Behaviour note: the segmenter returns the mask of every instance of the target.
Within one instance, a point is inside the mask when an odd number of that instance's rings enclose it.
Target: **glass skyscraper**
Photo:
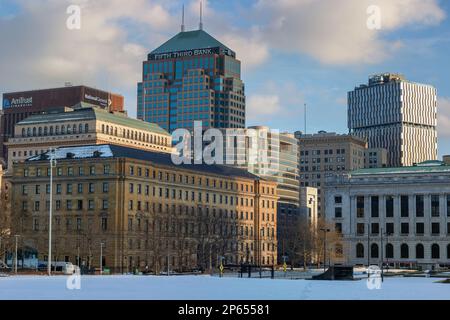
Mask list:
[[[138,85],[138,95],[137,118],[154,123],[171,132],[178,128],[193,129],[194,121],[203,121],[203,128],[245,128],[245,88],[241,78],[241,68],[240,61],[236,59],[236,53],[230,49],[203,30],[187,31],[182,31],[149,54],[147,61],[143,61],[143,80]]]

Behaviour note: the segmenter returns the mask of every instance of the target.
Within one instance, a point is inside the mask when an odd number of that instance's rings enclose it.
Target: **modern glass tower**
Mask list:
[[[154,123],[171,132],[178,128],[193,129],[194,121],[203,121],[203,128],[245,128],[245,88],[241,78],[241,64],[233,51],[203,30],[187,31],[182,27],[182,31],[150,53],[147,60],[143,62],[143,79],[138,85],[137,118]]]

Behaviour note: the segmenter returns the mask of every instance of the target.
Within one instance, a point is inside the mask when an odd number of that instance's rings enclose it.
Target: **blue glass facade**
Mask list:
[[[202,49],[206,41],[217,41],[203,31],[182,32],[162,46],[149,54],[148,60],[143,63],[143,81],[138,84],[137,117],[146,121],[156,123],[170,132],[178,128],[193,129],[194,121],[202,121],[204,128],[212,127],[223,128],[245,128],[245,90],[244,85],[240,78],[240,61],[235,58],[234,52],[225,47],[220,46],[212,49]],[[198,48],[194,47],[198,41]],[[170,52],[175,48],[177,52]]]

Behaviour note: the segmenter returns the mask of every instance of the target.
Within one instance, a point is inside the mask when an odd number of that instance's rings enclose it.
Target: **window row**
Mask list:
[[[396,255],[402,259],[411,259],[409,258],[422,259],[428,258],[435,259],[440,259],[445,257],[441,255],[441,249],[439,245],[435,243],[430,246],[430,253],[431,253],[429,257],[425,257],[425,249],[424,245],[420,243],[415,245],[416,246],[412,248],[413,252],[411,252],[409,245],[405,243],[401,244],[399,248],[395,249],[393,244],[387,243],[384,248],[383,254],[383,258],[391,258],[393,259]],[[370,247],[370,258],[380,258],[380,249],[378,244],[372,243]],[[356,246],[356,258],[365,258],[365,245],[359,242]],[[450,259],[450,243],[446,247],[446,259]],[[399,250],[400,254],[395,254],[395,250]]]

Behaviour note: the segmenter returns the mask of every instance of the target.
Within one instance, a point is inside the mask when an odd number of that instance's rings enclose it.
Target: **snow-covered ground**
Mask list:
[[[326,299],[349,299],[353,300],[364,299],[409,299],[450,299],[450,284],[435,283],[440,279],[432,278],[410,278],[394,277],[386,278],[380,289],[368,290],[366,279],[353,281],[323,281],[270,279],[222,278],[206,276],[172,276],[168,277],[144,276],[81,276],[81,290],[68,290],[66,286],[66,276],[59,276],[48,277],[42,276],[12,276],[10,277],[0,277],[0,300],[21,299],[35,299],[42,300],[55,299],[59,300],[96,299],[129,299],[164,300],[168,299],[179,300],[242,300],[287,299],[291,300]]]

